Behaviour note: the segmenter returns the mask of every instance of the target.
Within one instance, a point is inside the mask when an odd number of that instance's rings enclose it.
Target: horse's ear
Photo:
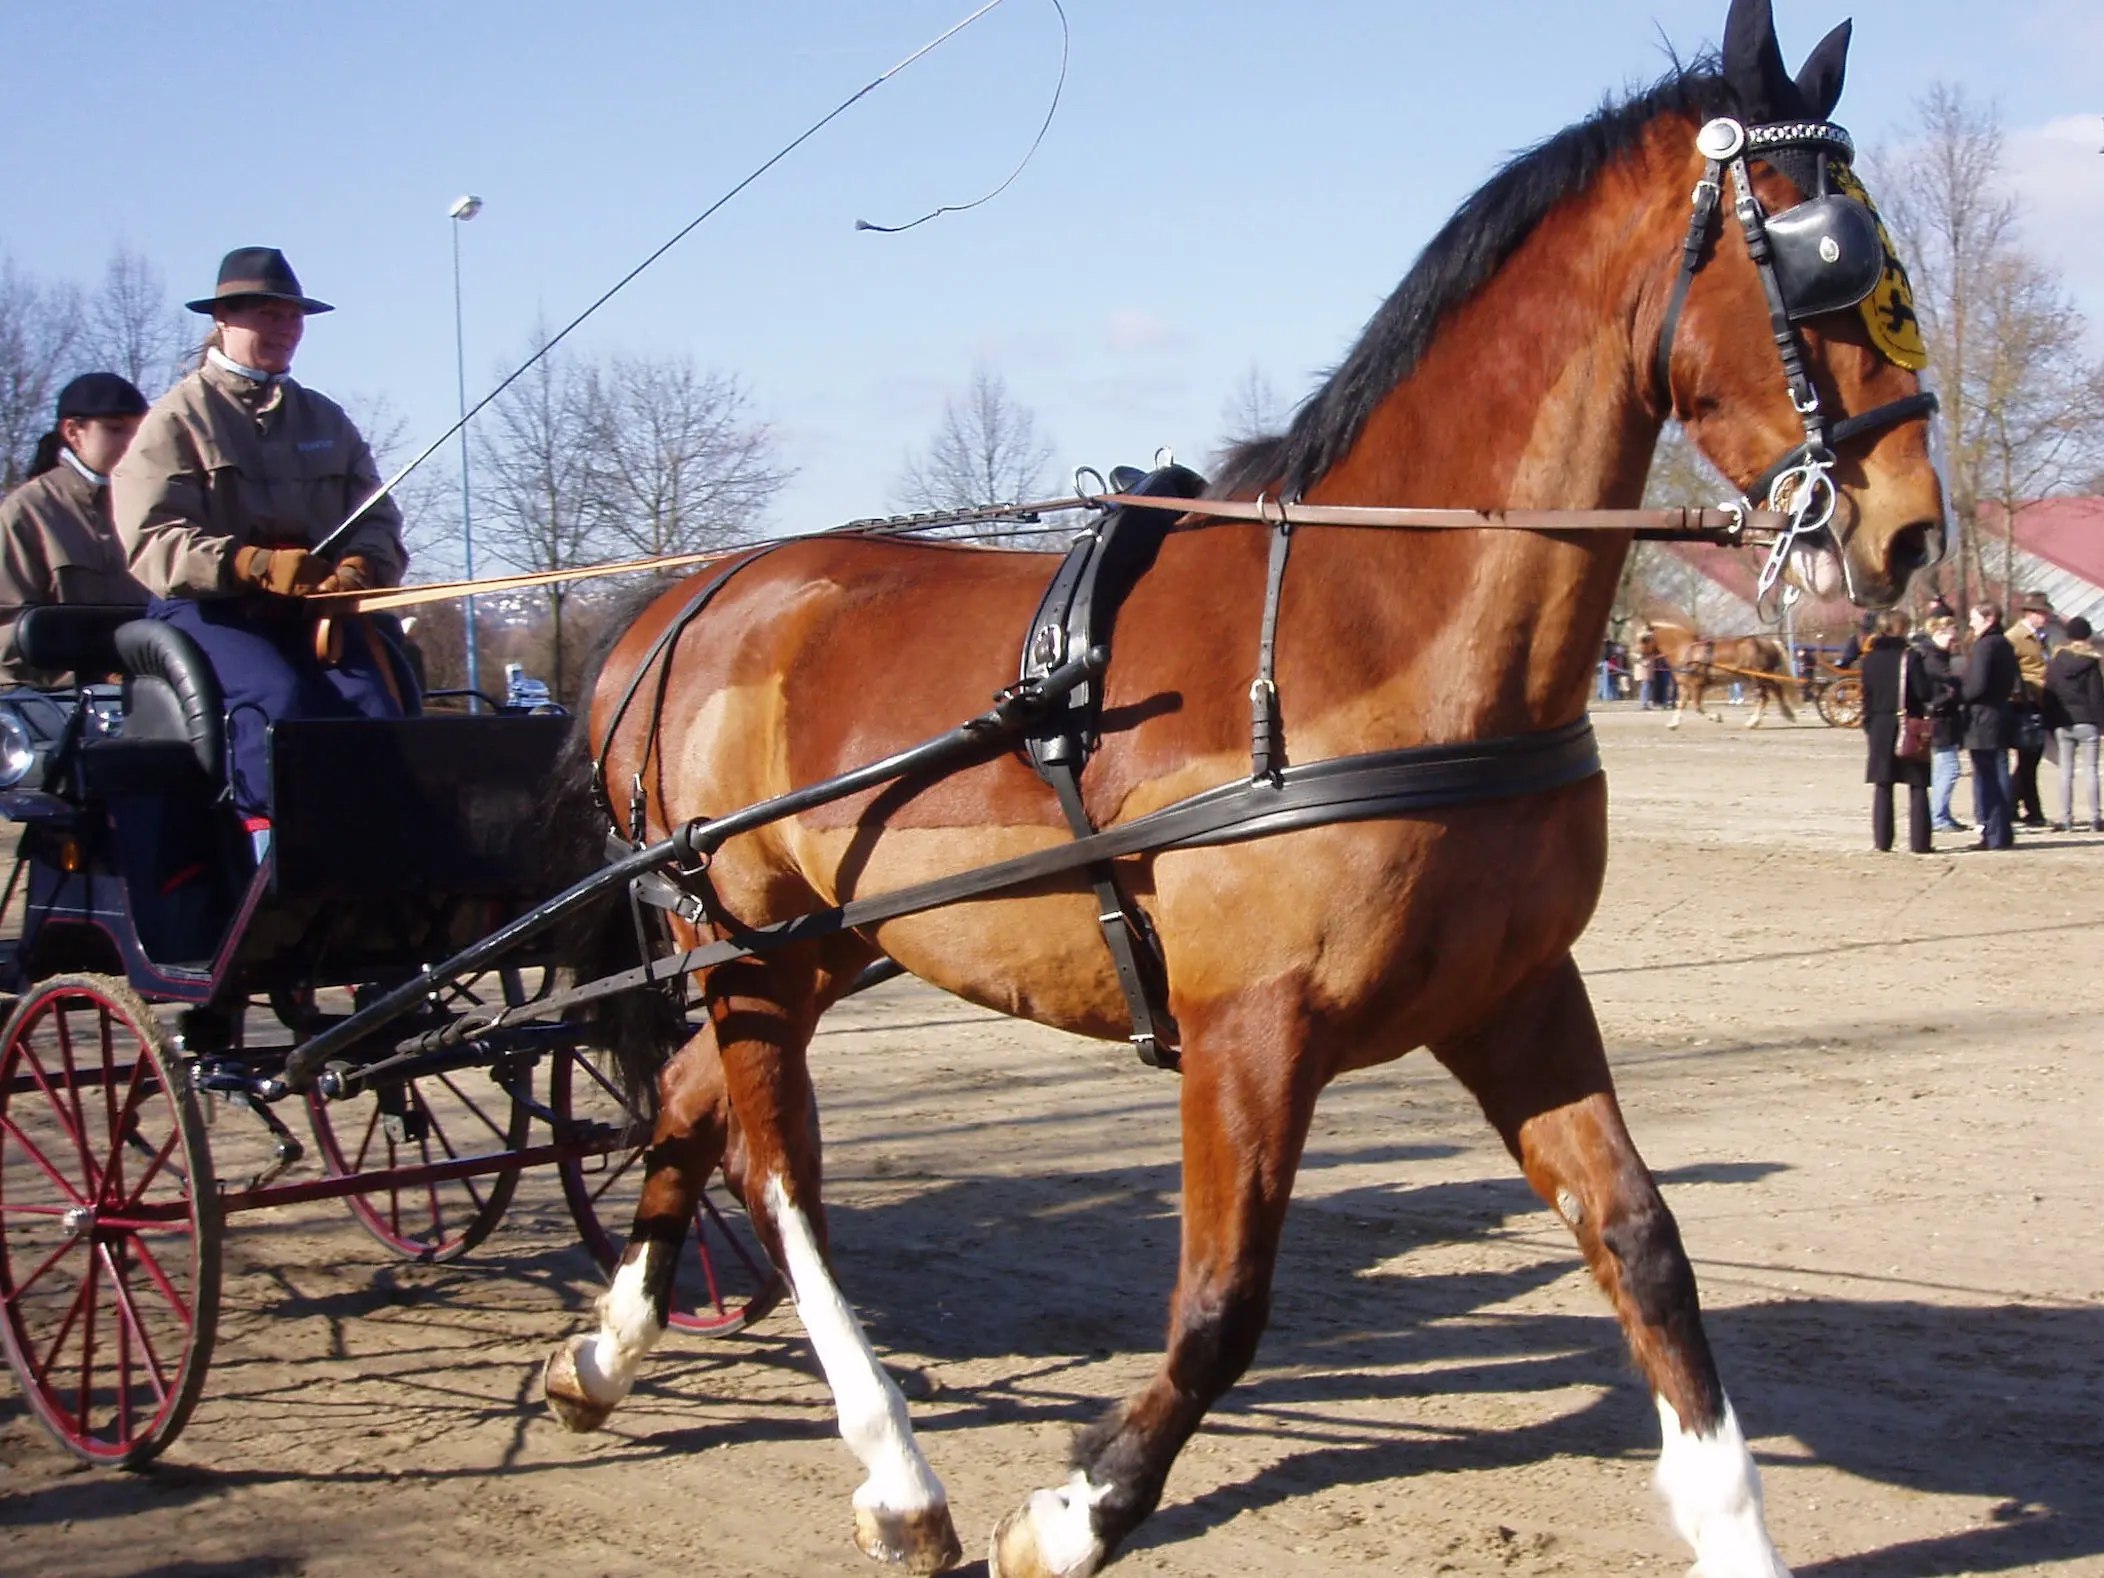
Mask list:
[[[1841,96],[1845,75],[1846,57],[1852,34],[1852,21],[1844,21],[1827,35],[1806,59],[1794,82],[1809,116],[1822,120],[1830,118]]]
[[[1788,119],[1801,114],[1798,90],[1783,60],[1774,25],[1771,0],[1732,0],[1725,27],[1723,47],[1724,77],[1739,99],[1743,117],[1755,122]]]

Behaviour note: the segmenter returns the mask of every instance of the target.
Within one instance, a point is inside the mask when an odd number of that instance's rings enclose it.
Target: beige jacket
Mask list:
[[[21,661],[15,642],[15,623],[25,608],[46,604],[145,605],[149,594],[127,569],[125,551],[112,525],[108,486],[95,487],[63,460],[60,464],[24,483],[0,502],[0,683],[57,687],[71,682],[69,674],[30,668]]]
[[[2005,634],[2016,655],[2025,698],[2035,705],[2044,692],[2047,658],[2039,634],[2022,618],[2006,628]]]
[[[259,384],[208,362],[156,401],[112,478],[112,510],[134,574],[155,595],[207,599],[238,593],[232,556],[238,547],[312,547],[326,537],[381,481],[369,447],[339,405],[289,379]],[[372,505],[334,556],[363,555],[380,586],[398,585],[406,566],[399,511],[391,497]]]

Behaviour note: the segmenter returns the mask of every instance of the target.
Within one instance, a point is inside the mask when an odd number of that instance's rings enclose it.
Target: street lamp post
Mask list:
[[[458,198],[448,210],[451,219],[456,327],[456,368],[459,418],[463,425],[459,434],[463,541],[466,579],[473,581],[476,575],[472,532],[469,437],[465,425],[467,416],[460,252],[460,231],[462,224],[475,218],[484,205],[480,197],[470,194]],[[467,705],[471,713],[481,711],[477,692],[479,681],[477,618],[474,598],[469,596],[464,602]]]

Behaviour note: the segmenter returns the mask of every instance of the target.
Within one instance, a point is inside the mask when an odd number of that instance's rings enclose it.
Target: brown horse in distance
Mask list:
[[[1625,1128],[1587,992],[1570,955],[1602,889],[1607,791],[1598,776],[1533,797],[1124,859],[1121,874],[1160,936],[1182,1049],[1182,1246],[1164,1357],[1156,1376],[1079,1437],[1064,1481],[1026,1496],[993,1533],[995,1578],[1088,1578],[1154,1508],[1177,1452],[1257,1352],[1294,1177],[1319,1095],[1334,1078],[1426,1047],[1473,1093],[1535,1190],[1567,1225],[1622,1324],[1665,1431],[1660,1474],[1672,1517],[1711,1578],[1773,1578],[1784,1570],[1763,1525],[1758,1477],[1704,1337],[1694,1278],[1673,1220]],[[1676,411],[1709,458],[1742,487],[1802,435],[1780,377],[1761,283],[1736,225],[1724,224],[1687,298],[1666,384],[1651,371],[1703,161],[1694,137],[1716,115],[1764,124],[1826,116],[1840,90],[1846,28],[1822,43],[1795,80],[1784,68],[1765,0],[1734,0],[1723,62],[1685,71],[1522,154],[1462,206],[1286,434],[1240,451],[1221,486],[1237,498],[1299,490],[1310,502],[1481,507],[1635,507],[1662,422]],[[805,1049],[820,1015],[879,951],[961,998],[1086,1035],[1122,1040],[1130,1026],[1086,882],[1076,876],[711,969],[700,982],[710,1027],[671,1057],[635,1231],[593,1331],[561,1346],[548,1362],[549,1401],[573,1428],[593,1428],[621,1401],[661,1327],[674,1250],[726,1139],[725,1101],[745,1139],[744,1191],[756,1228],[786,1276],[865,1479],[852,1497],[856,1540],[869,1555],[931,1572],[960,1558],[943,1488],[915,1441],[907,1410],[830,1271]],[[670,647],[661,719],[631,708],[611,741],[607,779],[618,807],[641,794],[649,836],[823,779],[950,728],[1015,676],[1019,646],[1055,559],[975,548],[824,536],[758,551]],[[1284,583],[1276,678],[1292,760],[1544,731],[1579,719],[1629,541],[1627,534],[1302,529]],[[1250,691],[1267,576],[1263,528],[1195,524],[1170,536],[1118,615],[1103,742],[1083,781],[1093,819],[1105,827],[1250,773]],[[1067,841],[1053,792],[1014,754],[951,775],[903,782],[730,840],[709,869],[720,927],[759,924]],[[1932,554],[1942,498],[1918,417],[1842,447],[1835,532],[1859,599],[1889,601]],[[1917,390],[1849,309],[1803,325],[1811,374],[1833,412],[1863,411]],[[594,740],[605,737],[618,697],[693,595],[692,582],[651,607],[612,653],[593,702]],[[1806,195],[1780,167],[1756,160],[1752,179],[1771,212]]]
[[[1759,695],[1747,728],[1759,727],[1771,700],[1779,707],[1786,721],[1795,721],[1788,693],[1790,681],[1788,658],[1781,642],[1768,636],[1699,637],[1689,628],[1667,621],[1654,621],[1643,628],[1652,637],[1659,655],[1675,670],[1679,695],[1668,727],[1678,728],[1687,709],[1715,718],[1704,710],[1704,697],[1709,687],[1740,681],[1755,687]]]

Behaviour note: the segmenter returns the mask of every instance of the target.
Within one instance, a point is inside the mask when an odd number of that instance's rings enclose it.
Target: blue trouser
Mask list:
[[[2014,844],[2009,787],[2007,779],[2006,752],[1999,750],[1986,751],[1974,749],[1969,751],[1974,778],[1975,818],[1984,846],[2004,850]]]
[[[325,665],[314,655],[314,620],[294,603],[279,609],[251,597],[205,600],[155,599],[146,615],[181,630],[198,644],[220,681],[228,714],[227,741],[230,785],[235,806],[246,815],[270,816],[267,736],[269,724],[287,718],[398,718],[403,714],[381,671],[374,644],[356,621],[347,621],[341,662]]]
[[[1951,808],[1951,803],[1961,772],[1959,748],[1934,747],[1932,760],[1931,807],[1933,825],[1940,830],[1958,830]]]

